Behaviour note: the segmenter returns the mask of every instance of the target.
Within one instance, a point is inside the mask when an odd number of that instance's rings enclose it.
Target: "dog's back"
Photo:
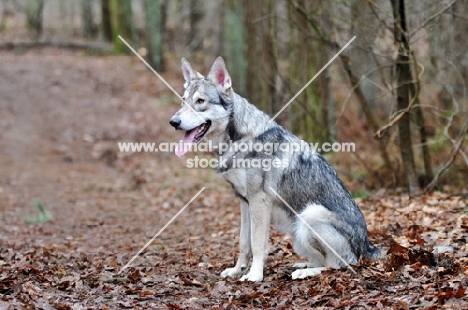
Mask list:
[[[246,187],[245,200],[257,190],[257,184],[251,184],[261,179],[262,190],[272,198],[274,206],[282,209],[289,218],[295,228],[301,225],[296,215],[283,201],[284,200],[296,213],[305,215],[311,213],[311,208],[320,208],[328,215],[320,219],[320,225],[326,222],[349,243],[350,254],[344,255],[349,257],[349,263],[355,263],[360,256],[375,258],[380,255],[380,251],[369,243],[366,224],[364,217],[351,195],[337,175],[335,171],[321,155],[310,148],[301,148],[298,152],[291,151],[291,146],[286,152],[277,147],[276,151],[269,153],[253,151],[239,151],[223,155],[228,157],[227,166],[217,171],[224,175],[231,169],[243,169],[239,167],[234,167],[233,157],[238,162],[244,159],[252,161],[256,159],[273,161],[277,159],[281,161],[287,160],[289,165],[277,169],[273,168],[267,172],[263,167],[245,169]],[[254,144],[259,143],[263,145],[272,144],[305,145],[307,144],[276,123],[261,124],[266,119],[258,117],[253,113],[243,114],[243,123],[254,124],[259,128],[266,127],[269,128],[254,137],[242,138],[234,142],[237,143]],[[234,111],[250,110],[253,106],[245,101],[238,101]],[[249,107],[242,107],[242,105],[249,105]],[[237,132],[243,132],[240,128]],[[270,191],[272,187],[275,192]],[[297,231],[292,233],[297,235]],[[231,178],[227,177],[230,182]]]

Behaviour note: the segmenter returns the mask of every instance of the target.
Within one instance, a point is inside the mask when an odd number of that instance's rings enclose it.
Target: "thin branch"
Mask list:
[[[439,11],[432,15],[419,26],[410,32],[409,37],[411,37],[416,33],[423,28],[428,24],[451,8],[458,0],[453,0],[453,1]]]
[[[450,167],[454,161],[465,139],[465,136],[468,130],[468,124],[465,124],[460,133],[459,138],[454,145],[447,161],[444,165],[437,173],[433,180],[428,184],[424,191],[424,193],[426,193],[432,190],[438,182],[440,177],[442,173]]]
[[[450,128],[453,122],[455,115],[456,115],[460,112],[460,108],[458,103],[453,95],[452,94],[452,98],[455,109],[455,111],[450,115],[449,120],[447,124],[444,128],[444,134],[451,143],[455,146],[456,144],[456,142],[449,133],[448,129]],[[468,157],[465,152],[461,149],[459,149],[459,153],[463,156],[464,159],[468,166]]]
[[[381,70],[380,75],[381,81],[383,85],[385,85],[387,90],[391,89],[391,83],[386,80],[385,72],[382,71],[384,70]],[[382,65],[377,55],[374,51],[371,51],[370,54],[372,55],[373,59],[377,66],[377,67],[382,68]],[[390,59],[392,59],[391,56]]]
[[[365,80],[372,74],[377,71],[380,71],[382,68],[391,67],[393,66],[393,64],[389,64],[384,66],[375,68],[369,71],[362,75],[361,79],[354,85],[353,86],[348,93],[342,105],[342,110],[341,108],[340,114],[337,118],[336,123],[335,121],[335,126],[338,124],[343,114],[350,99],[356,90],[364,80]],[[377,85],[376,86],[380,88],[383,86]],[[388,91],[390,90],[386,89],[384,90]]]
[[[366,0],[366,1],[371,9],[376,18],[378,19],[381,24],[385,26],[385,28],[391,32],[393,32],[393,29],[389,26],[386,23],[379,15],[378,12],[375,11],[375,7],[376,8],[380,11],[386,16],[388,20],[393,20],[393,16],[392,16],[388,14],[373,1],[371,0]]]
[[[396,114],[395,115],[389,123],[383,126],[378,130],[375,132],[374,136],[378,138],[380,138],[387,130],[393,126],[407,113],[411,110],[413,106],[417,101],[419,94],[419,87],[417,87],[416,94],[414,94],[412,99],[408,106],[404,109]],[[417,78],[419,81],[421,77],[425,70],[423,65],[419,63],[416,63],[421,69],[420,73]]]
[[[21,1],[15,0],[10,0],[11,2],[9,3],[12,3],[14,8],[22,13],[26,14],[27,12],[27,7],[22,5],[20,2]]]
[[[341,173],[365,185],[366,187],[366,179],[362,177],[360,177],[350,171],[346,169],[338,168],[334,169],[339,173]]]
[[[453,14],[453,16],[457,17],[463,20],[468,21],[468,16],[467,16],[460,14],[459,14],[455,12],[451,13]]]
[[[453,139],[449,133],[448,130],[451,126],[453,122],[454,118],[459,112],[460,108],[454,96],[452,95],[455,110],[450,116],[447,124],[444,128],[444,134],[447,138],[453,145],[452,149],[450,153],[449,158],[442,168],[438,172],[434,178],[427,186],[424,191],[428,192],[432,190],[438,182],[441,174],[451,166],[459,152],[462,155],[468,166],[468,157],[464,151],[461,148],[465,138],[465,136],[468,130],[468,123],[466,123],[459,133],[459,137],[458,141]]]
[[[453,68],[454,71],[457,75],[461,84],[463,87],[463,97],[466,97],[467,95],[467,87],[466,82],[462,74],[459,69],[452,61],[447,59],[448,60],[444,60]]]
[[[468,167],[468,155],[462,150],[464,149],[459,148],[458,151],[465,161]],[[456,141],[454,140],[453,139],[444,129],[444,134],[447,138],[454,146],[456,145]]]

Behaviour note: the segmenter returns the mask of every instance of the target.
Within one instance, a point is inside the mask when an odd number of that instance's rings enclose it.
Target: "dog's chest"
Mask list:
[[[247,186],[248,186],[247,182],[246,171],[243,169],[234,169],[226,171],[220,174],[228,183],[230,183],[237,195],[246,198],[248,194]]]

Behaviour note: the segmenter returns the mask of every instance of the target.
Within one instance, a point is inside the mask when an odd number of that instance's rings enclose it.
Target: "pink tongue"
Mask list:
[[[197,130],[197,128],[194,129],[190,131],[186,131],[182,139],[179,143],[176,148],[175,153],[179,158],[189,151],[194,140]]]

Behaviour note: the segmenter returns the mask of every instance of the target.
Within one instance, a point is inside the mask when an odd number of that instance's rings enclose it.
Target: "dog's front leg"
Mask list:
[[[245,274],[247,270],[250,259],[252,255],[251,246],[251,222],[250,217],[249,206],[247,202],[241,199],[241,216],[240,239],[239,241],[240,245],[240,253],[236,265],[232,268],[228,268],[224,270],[221,274],[222,277],[230,277],[237,278]]]
[[[267,255],[266,249],[268,244],[270,220],[271,220],[271,209],[272,205],[270,200],[265,193],[261,193],[249,200],[250,206],[249,204],[251,228],[251,245],[253,258],[252,265],[248,274],[244,275],[241,279],[241,281],[247,280],[252,281],[261,281],[263,278],[263,270]]]

